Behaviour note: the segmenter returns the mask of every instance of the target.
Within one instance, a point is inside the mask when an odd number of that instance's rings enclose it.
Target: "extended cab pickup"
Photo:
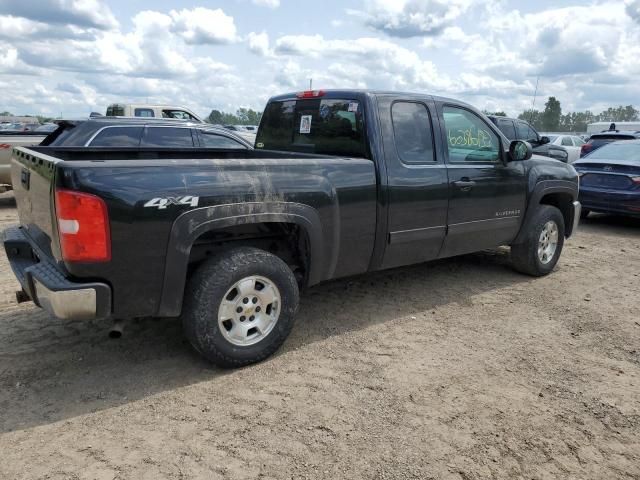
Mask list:
[[[292,328],[300,290],[331,279],[509,245],[515,269],[536,276],[548,274],[558,262],[565,238],[571,235],[580,216],[577,173],[572,166],[543,157],[532,157],[530,144],[520,141],[509,142],[485,116],[469,105],[453,100],[424,95],[362,91],[312,91],[273,97],[267,105],[257,134],[256,150],[129,148],[39,147],[15,149],[11,168],[21,226],[5,230],[4,244],[10,263],[23,289],[17,297],[28,298],[57,317],[77,319],[155,317],[181,317],[186,336],[198,352],[221,366],[242,366],[268,357],[283,343]]]

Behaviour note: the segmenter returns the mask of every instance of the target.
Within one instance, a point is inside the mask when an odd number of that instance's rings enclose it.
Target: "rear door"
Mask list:
[[[526,179],[522,162],[504,163],[503,139],[492,126],[471,109],[457,105],[438,104],[439,121],[443,126],[441,133],[445,147],[449,182],[449,203],[446,238],[440,257],[464,254],[509,243],[517,234],[525,206]]]
[[[426,98],[399,101],[393,97],[379,96],[378,101],[387,174],[388,222],[388,236],[382,267],[386,268],[415,263],[437,258],[445,236],[448,199],[448,184],[446,166],[443,160],[441,140],[436,136],[437,115],[433,101]]]

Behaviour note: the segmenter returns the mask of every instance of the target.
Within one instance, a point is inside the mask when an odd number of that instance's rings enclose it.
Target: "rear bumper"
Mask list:
[[[640,216],[640,191],[634,191],[628,192],[598,189],[585,187],[581,187],[579,197],[584,209],[595,212],[610,213],[624,215]]]
[[[12,269],[24,292],[39,306],[57,318],[72,320],[90,320],[108,318],[111,314],[111,288],[106,284],[97,282],[83,283],[77,283],[69,280],[58,266],[51,262],[46,260],[43,254],[39,251],[20,227],[11,227],[3,232],[2,239],[6,253]]]

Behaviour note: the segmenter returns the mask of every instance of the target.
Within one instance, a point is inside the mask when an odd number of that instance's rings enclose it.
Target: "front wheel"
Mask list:
[[[188,283],[182,317],[183,328],[186,336],[194,348],[211,362],[226,368],[240,367],[263,360],[275,352],[285,341],[292,329],[299,300],[299,290],[294,274],[285,262],[268,252],[254,248],[243,247],[226,251],[208,260],[199,267]]]
[[[564,219],[560,210],[555,207],[547,205],[540,205],[537,212],[526,228],[528,229],[525,240],[521,243],[511,246],[511,257],[514,268],[519,271],[534,276],[543,276],[549,274],[558,262],[564,244],[565,230]]]

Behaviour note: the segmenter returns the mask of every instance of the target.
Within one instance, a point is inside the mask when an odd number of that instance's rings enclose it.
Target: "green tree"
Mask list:
[[[559,101],[554,97],[549,97],[547,102],[545,103],[545,107],[544,111],[542,115],[542,129],[550,132],[558,131],[560,126],[562,114],[561,105]]]
[[[486,115],[499,116],[507,117],[507,115],[504,111],[500,111],[490,112],[486,110],[483,110],[483,113]]]
[[[221,111],[217,110],[213,109],[215,110],[212,110],[207,119],[209,123],[216,124],[222,124],[223,122],[223,114]]]
[[[537,130],[542,130],[542,113],[537,110],[533,110],[529,109],[518,115],[518,119],[524,120],[528,122]]]
[[[5,112],[0,112],[0,116],[13,116],[13,114],[7,111],[3,111]]]

